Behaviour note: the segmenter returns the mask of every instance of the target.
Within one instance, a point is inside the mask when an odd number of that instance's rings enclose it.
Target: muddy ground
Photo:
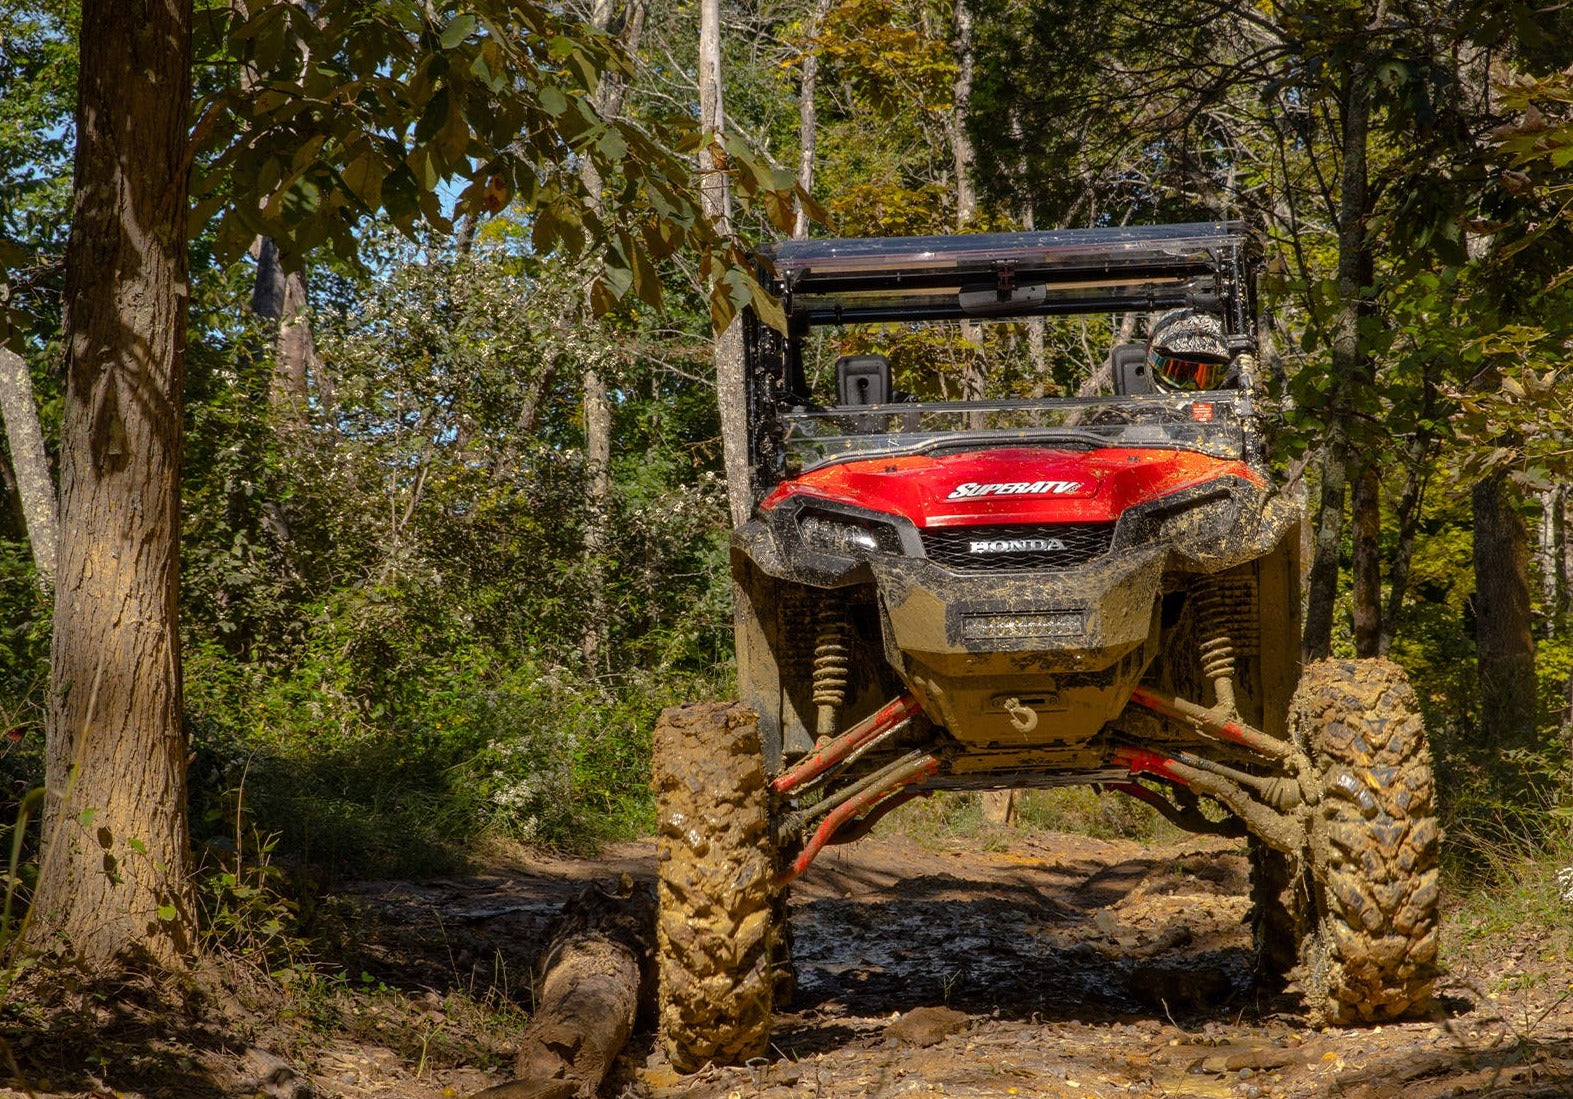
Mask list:
[[[671,1071],[646,1035],[635,1040],[602,1094],[627,1099],[910,1095],[1097,1097],[1312,1097],[1573,1096],[1573,966],[1564,932],[1482,937],[1450,917],[1438,1008],[1431,1019],[1368,1030],[1308,1030],[1292,997],[1266,995],[1252,986],[1244,851],[1234,842],[1197,839],[1154,845],[1053,834],[1004,832],[934,845],[895,834],[827,851],[793,894],[792,923],[798,967],[797,997],[778,1020],[771,1060],[682,1078]],[[232,1039],[188,1054],[184,1076],[138,1081],[104,1065],[86,1089],[57,1050],[72,1095],[270,1095],[408,1099],[461,1096],[508,1078],[509,1026],[477,1027],[463,1005],[504,991],[527,1000],[529,966],[552,914],[586,882],[619,874],[653,877],[653,845],[631,843],[595,861],[520,855],[476,876],[420,882],[364,883],[340,893],[358,939],[359,981],[381,993],[344,999],[342,1026],[280,1029],[259,1021],[240,1048]]]

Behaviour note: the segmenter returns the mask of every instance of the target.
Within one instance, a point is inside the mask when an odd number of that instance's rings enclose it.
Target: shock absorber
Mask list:
[[[1214,687],[1215,711],[1230,718],[1237,717],[1235,687],[1237,655],[1254,655],[1259,629],[1256,620],[1256,596],[1254,579],[1248,576],[1224,577],[1214,576],[1197,592],[1195,608],[1201,670]]]
[[[1200,660],[1203,673],[1213,684],[1216,704],[1223,711],[1232,714],[1236,709],[1234,691],[1234,650],[1230,635],[1223,633],[1215,633],[1202,642],[1200,649]]]
[[[827,597],[820,604],[817,616],[817,630],[813,664],[812,697],[817,708],[816,735],[822,737],[836,735],[839,709],[845,704],[849,677],[851,624],[844,603]]]

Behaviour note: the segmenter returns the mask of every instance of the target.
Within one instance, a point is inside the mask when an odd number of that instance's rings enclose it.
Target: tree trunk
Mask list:
[[[700,131],[704,138],[698,155],[703,210],[723,237],[730,235],[730,197],[725,167],[725,153],[718,139],[726,124],[722,89],[719,0],[701,0],[700,44],[698,62],[698,86],[700,102]],[[745,402],[744,349],[741,323],[735,321],[723,332],[716,334],[713,351],[729,507],[734,527],[747,521],[752,510]]]
[[[1326,408],[1326,435],[1322,450],[1321,496],[1315,521],[1314,555],[1308,579],[1307,606],[1301,653],[1307,662],[1330,656],[1333,613],[1337,593],[1340,549],[1350,461],[1353,392],[1371,372],[1371,362],[1359,336],[1360,321],[1370,310],[1372,264],[1366,225],[1368,198],[1367,151],[1371,105],[1371,75],[1367,63],[1351,65],[1341,99],[1343,164],[1337,212],[1339,310],[1335,322],[1331,354],[1332,386]]]
[[[1569,578],[1567,574],[1567,542],[1566,519],[1569,485],[1558,484],[1540,493],[1541,515],[1539,526],[1539,563],[1542,593],[1541,599],[1547,636],[1555,636],[1564,626],[1563,618],[1569,609]]]
[[[22,357],[0,346],[0,420],[5,432],[35,568],[46,588],[53,589],[55,583],[57,544],[56,500],[28,367]]]
[[[964,230],[976,218],[978,203],[972,173],[975,155],[967,124],[974,65],[972,44],[973,34],[973,17],[967,0],[955,0],[954,9],[957,72],[953,107],[947,124],[956,181],[957,209],[957,227]]]
[[[1473,491],[1476,636],[1480,693],[1480,732],[1487,759],[1497,760],[1503,750],[1536,748],[1536,706],[1535,647],[1531,627],[1527,529],[1514,504],[1505,475],[1496,474],[1478,482]],[[1522,783],[1523,775],[1506,775],[1512,786]]]
[[[612,486],[610,474],[612,416],[606,386],[597,363],[589,362],[582,379],[582,406],[588,464],[587,513],[584,546],[588,564],[589,597],[587,615],[581,638],[581,651],[587,666],[593,671],[601,649],[606,617],[604,554],[609,543],[608,524],[610,519]],[[609,73],[599,84],[593,96],[594,106],[604,119],[619,114],[627,87],[621,78]],[[622,46],[631,55],[637,53],[647,6],[645,0],[631,0],[621,34]],[[592,209],[600,211],[603,181],[594,165],[586,160],[581,171]],[[592,12],[592,24],[604,31],[611,29],[615,10],[614,0],[598,0]],[[615,343],[615,338],[607,334],[608,343]]]
[[[589,586],[587,616],[582,636],[581,649],[587,666],[593,673],[599,655],[606,614],[604,555],[607,551],[611,500],[611,410],[605,386],[598,368],[592,362],[585,370],[583,381],[583,411],[588,469],[587,511],[584,546],[588,564]]]
[[[1359,462],[1355,473],[1352,507],[1353,533],[1353,622],[1356,657],[1365,658],[1378,656],[1382,631],[1382,607],[1380,544],[1381,525],[1380,506],[1380,480],[1375,460],[1367,455]]]
[[[1411,441],[1406,452],[1406,476],[1405,485],[1395,512],[1398,538],[1391,569],[1386,611],[1383,617],[1377,655],[1387,656],[1394,641],[1406,594],[1426,483],[1432,459],[1432,439],[1428,433],[1420,433]]]
[[[533,1016],[519,1043],[515,1081],[479,1092],[473,1099],[564,1099],[574,1095],[593,1097],[632,1031],[640,1004],[653,1000],[653,952],[655,933],[655,898],[648,884],[635,884],[626,874],[616,892],[590,885],[566,905],[542,957]]]
[[[181,406],[186,316],[187,121],[190,102],[190,0],[85,0],[82,10],[74,209],[66,265],[67,389],[61,431],[61,548],[54,626],[41,862],[31,930],[38,945],[60,946],[89,968],[103,970],[134,954],[170,966],[194,947],[177,611]]]
[[[277,247],[269,237],[258,237],[254,249],[257,265],[252,301],[253,314],[271,321],[276,327],[272,395],[275,404],[299,412],[304,410],[308,395],[308,379],[317,364],[314,339],[307,312],[308,296],[304,271],[287,272]]]
[[[805,193],[812,194],[817,138],[817,117],[816,106],[818,55],[816,41],[832,0],[816,0],[806,36],[810,42],[803,56],[799,95],[799,134],[800,144],[798,182]],[[806,239],[809,231],[809,216],[802,203],[797,201],[793,235],[794,239]]]

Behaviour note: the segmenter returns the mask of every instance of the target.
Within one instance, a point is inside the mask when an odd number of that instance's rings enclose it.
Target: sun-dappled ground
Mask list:
[[[985,828],[963,835],[877,837],[827,852],[794,893],[791,920],[798,968],[796,998],[778,1018],[771,1058],[753,1065],[680,1077],[667,1066],[646,1031],[633,1041],[602,1094],[637,1099],[948,1094],[966,1096],[1332,1097],[1573,1096],[1573,969],[1566,930],[1504,922],[1478,907],[1450,911],[1437,1007],[1431,1018],[1365,1030],[1311,1030],[1291,996],[1265,994],[1252,983],[1245,854],[1234,842],[1178,836],[1149,842]],[[4,1034],[13,1060],[13,1095],[269,1096],[416,1099],[463,1095],[505,1080],[529,1000],[530,967],[552,915],[589,880],[654,874],[653,844],[613,846],[595,861],[517,852],[497,856],[482,873],[438,879],[360,883],[330,899],[347,964],[338,978],[304,980],[284,997],[239,978],[240,962],[205,992],[128,985],[121,996],[75,997],[56,989],[56,1007],[29,1012],[13,1006]]]

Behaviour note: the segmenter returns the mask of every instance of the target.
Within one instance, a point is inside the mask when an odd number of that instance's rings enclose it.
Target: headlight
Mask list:
[[[875,552],[901,553],[899,536],[893,526],[875,521],[860,521],[843,515],[811,510],[803,513],[798,519],[798,529],[804,543],[808,548],[837,556],[858,558]]]

